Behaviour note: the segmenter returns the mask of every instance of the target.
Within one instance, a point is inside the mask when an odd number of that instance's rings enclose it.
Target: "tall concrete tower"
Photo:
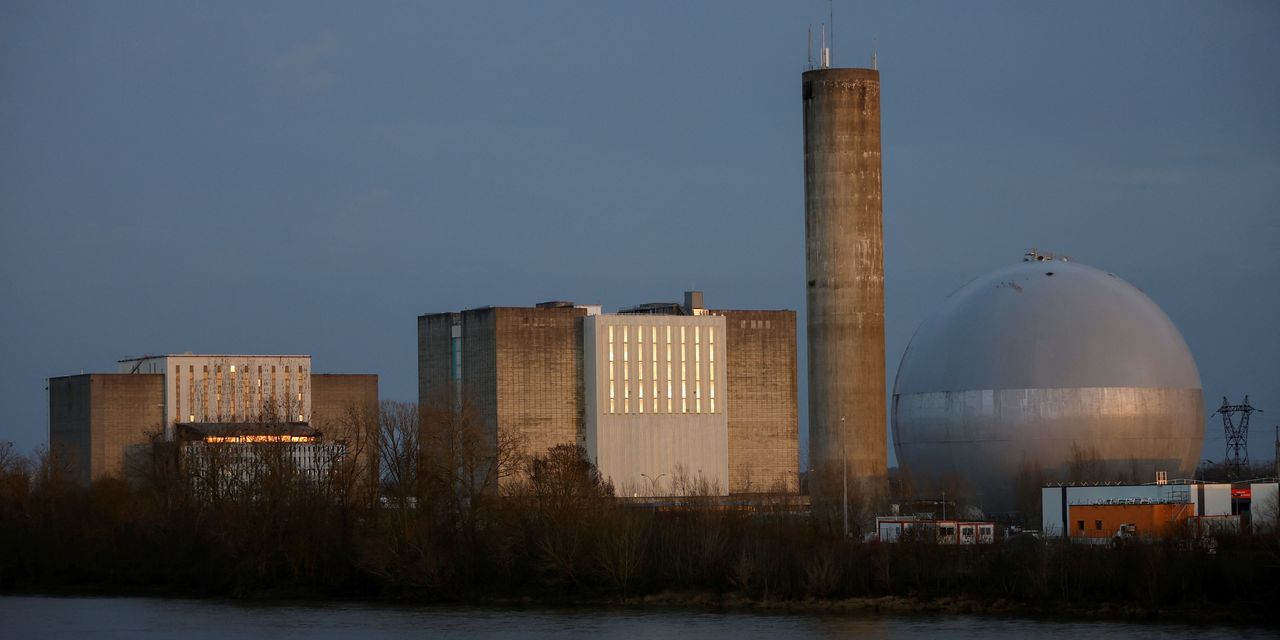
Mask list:
[[[880,101],[879,71],[856,68],[826,68],[825,51],[823,67],[803,73],[806,250],[810,464],[821,478],[847,476],[879,488],[887,477],[886,433]]]

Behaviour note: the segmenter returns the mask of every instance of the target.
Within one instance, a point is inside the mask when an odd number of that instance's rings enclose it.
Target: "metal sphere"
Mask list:
[[[976,279],[949,296],[944,305],[918,328],[902,358],[893,390],[892,428],[897,459],[921,491],[935,491],[945,483],[965,487],[988,513],[1013,510],[1018,485],[1040,473],[1047,480],[1154,480],[1156,471],[1166,471],[1170,478],[1190,476],[1200,456],[1204,432],[1203,399],[1199,375],[1187,344],[1167,316],[1146,294],[1110,273],[1073,262],[1029,253],[1027,260]]]

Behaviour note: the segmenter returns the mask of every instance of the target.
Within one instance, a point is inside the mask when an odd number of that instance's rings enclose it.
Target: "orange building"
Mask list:
[[[1190,503],[1140,503],[1136,504],[1101,504],[1069,506],[1069,534],[1071,538],[1086,541],[1106,542],[1116,537],[1159,538],[1166,537],[1185,524],[1188,517],[1194,515],[1194,506]]]

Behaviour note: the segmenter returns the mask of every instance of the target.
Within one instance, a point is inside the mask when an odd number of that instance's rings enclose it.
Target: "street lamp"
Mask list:
[[[844,536],[847,540],[850,531],[849,526],[848,503],[848,480],[847,463],[848,459],[847,448],[847,433],[845,429],[845,416],[841,416],[840,421],[840,436],[842,447],[842,468],[843,490],[843,520]]]
[[[661,478],[667,475],[666,473],[661,474],[655,478],[643,473],[639,474],[650,482],[650,492],[649,494],[651,498],[655,495],[656,489]]]

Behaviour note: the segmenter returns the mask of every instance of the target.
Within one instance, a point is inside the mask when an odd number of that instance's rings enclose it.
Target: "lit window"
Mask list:
[[[651,367],[653,413],[658,412],[658,376],[657,353],[657,326],[651,327],[651,338],[650,342],[651,348]]]
[[[673,397],[672,382],[673,378],[672,351],[672,327],[667,325],[666,330],[666,383],[667,413],[673,413],[672,401]]]
[[[175,406],[174,421],[180,421],[181,411],[181,403],[182,399],[181,390],[181,366],[179,365],[175,367],[175,374],[174,378],[175,390],[174,394],[175,400]]]
[[[694,335],[695,339],[694,343],[695,349],[695,377],[694,381],[695,413],[701,413],[701,352],[700,327],[695,327]]]
[[[645,409],[644,392],[645,391],[644,378],[645,367],[644,366],[644,347],[643,343],[644,335],[643,327],[637,327],[637,358],[638,374],[637,378],[638,386],[638,403],[637,405],[639,413],[644,413]]]
[[[681,413],[687,413],[687,370],[686,347],[686,335],[685,326],[680,326],[680,375],[681,397]]]
[[[612,414],[616,412],[615,403],[615,373],[614,350],[614,326],[608,326],[608,349],[609,369],[608,373],[609,381],[609,408],[608,413]]]
[[[623,372],[623,381],[624,391],[623,398],[624,402],[623,413],[630,413],[630,401],[629,352],[629,334],[628,327],[624,326],[622,330],[623,360],[622,366]]]
[[[715,358],[715,336],[714,327],[710,327],[708,334],[708,369],[710,413],[716,413],[715,392],[715,373],[716,369]]]

